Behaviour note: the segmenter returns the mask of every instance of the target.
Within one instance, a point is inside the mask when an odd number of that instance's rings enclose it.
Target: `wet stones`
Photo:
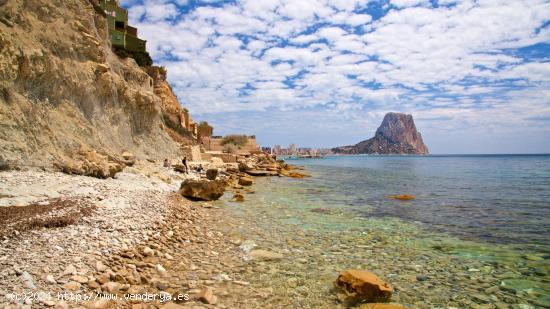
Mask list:
[[[346,304],[351,305],[361,302],[385,302],[389,301],[392,295],[393,291],[392,287],[374,274],[368,271],[362,270],[348,270],[341,273],[335,282],[335,286],[338,292],[337,296],[340,301]]]
[[[250,251],[250,257],[254,260],[270,261],[283,259],[284,256],[282,254],[270,251],[264,250],[258,249],[260,250],[254,250]]]

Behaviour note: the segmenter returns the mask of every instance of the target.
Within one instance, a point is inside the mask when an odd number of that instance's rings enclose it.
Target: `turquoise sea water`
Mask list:
[[[368,217],[394,217],[409,221],[421,222],[428,228],[456,235],[463,239],[480,240],[487,242],[516,244],[547,250],[550,245],[550,155],[489,155],[433,156],[344,156],[313,159],[287,160],[292,164],[304,165],[315,176],[310,185],[324,189],[310,197],[338,205],[348,206]],[[403,202],[385,198],[386,195],[411,194],[417,196],[416,200]]]
[[[392,299],[412,308],[550,308],[550,155],[485,155],[476,156],[342,156],[319,159],[287,159],[287,163],[303,166],[312,178],[296,179],[284,177],[257,178],[251,192],[244,189],[245,203],[232,202],[229,194],[218,201],[239,223],[238,228],[228,227],[226,233],[263,249],[283,253],[286,257],[280,262],[254,264],[253,272],[267,274],[248,278],[256,289],[265,289],[274,296],[270,302],[284,307],[331,308],[338,304],[330,288],[339,271],[349,268],[369,269],[391,283],[397,289]],[[417,197],[414,201],[398,201],[385,196],[411,193]]]

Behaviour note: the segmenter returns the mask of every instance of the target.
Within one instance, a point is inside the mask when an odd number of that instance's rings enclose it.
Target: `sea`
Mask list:
[[[338,272],[346,267],[368,269],[397,286],[396,300],[410,307],[427,308],[448,307],[467,308],[479,306],[490,308],[550,308],[550,155],[429,155],[425,156],[371,155],[352,156],[329,156],[318,159],[285,159],[287,163],[303,167],[303,172],[312,176],[302,179],[281,177],[257,178],[256,184],[243,203],[232,202],[228,196],[221,201],[233,216],[247,223],[239,230],[226,231],[231,234],[240,233],[241,237],[263,249],[285,252],[291,259],[280,263],[280,278],[271,277],[267,283],[283,295],[296,301],[289,306],[310,307],[332,306],[324,295],[330,294],[331,283]],[[305,292],[296,292],[296,288],[288,288],[289,273],[300,282]],[[413,195],[415,199],[403,201],[390,196]],[[295,261],[304,258],[308,261],[304,265]]]

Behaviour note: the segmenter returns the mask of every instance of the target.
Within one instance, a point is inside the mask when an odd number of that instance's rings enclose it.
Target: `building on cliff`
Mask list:
[[[139,39],[137,33],[137,28],[128,25],[128,11],[125,9],[119,6],[118,1],[114,0],[99,0],[99,7],[104,10],[106,14],[110,39],[111,43],[114,48],[122,49],[129,52],[146,52],[146,40]]]
[[[182,107],[178,99],[173,92],[171,87],[167,81],[167,71],[164,67],[154,66],[148,66],[146,71],[153,81],[154,92],[161,100],[161,112],[162,118],[172,138],[181,142],[185,139],[190,138],[194,140],[198,140],[198,131],[199,125],[195,122],[193,120],[188,110]],[[210,127],[212,131],[214,129]]]

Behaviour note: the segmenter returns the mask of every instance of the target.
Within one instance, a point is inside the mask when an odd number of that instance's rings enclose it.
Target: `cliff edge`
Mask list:
[[[386,114],[380,126],[377,130],[374,137],[352,146],[345,146],[333,148],[332,151],[336,153],[347,154],[429,154],[429,150],[423,141],[420,132],[417,131],[412,115],[391,112]]]
[[[131,58],[121,58],[112,51],[106,15],[92,0],[70,0],[58,1],[36,0],[16,1],[0,0],[0,160],[14,166],[25,165],[48,167],[84,148],[92,149],[105,154],[119,154],[127,150],[138,157],[158,159],[177,156],[181,144],[197,143],[192,134],[187,134],[180,121],[167,128],[165,115],[181,115],[184,111],[165,81],[153,78]]]

